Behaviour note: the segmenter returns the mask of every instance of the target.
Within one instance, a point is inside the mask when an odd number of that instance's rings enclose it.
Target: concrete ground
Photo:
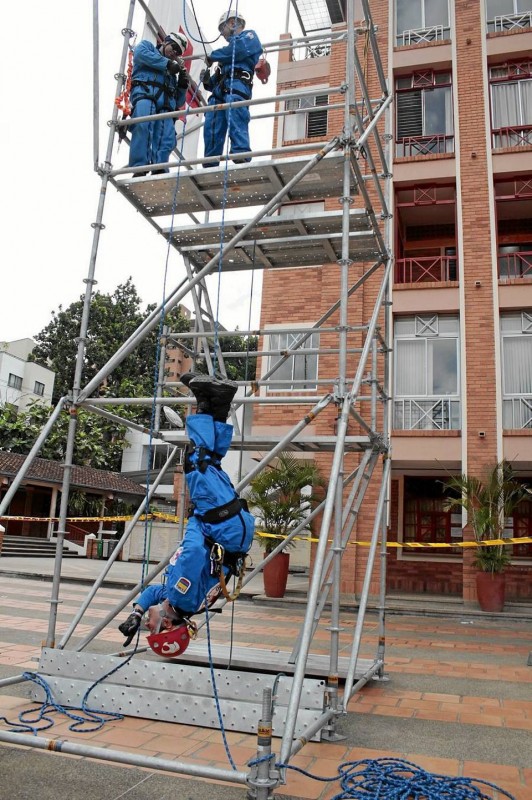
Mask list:
[[[508,615],[484,615],[455,601],[427,603],[395,598],[386,624],[386,682],[373,682],[352,698],[347,715],[339,720],[339,730],[347,738],[336,743],[310,743],[290,762],[316,775],[333,776],[341,762],[386,756],[404,758],[429,771],[451,776],[464,775],[496,783],[519,800],[532,799],[532,667],[526,665],[532,647],[531,606],[512,607]],[[0,800],[85,800],[88,794],[92,800],[193,800],[244,800],[244,787],[201,780],[4,744],[0,746]],[[0,565],[0,679],[35,669],[41,642],[46,634],[53,563],[45,559],[15,559],[2,557]],[[109,723],[100,731],[87,734],[69,732],[67,719],[57,716],[55,725],[41,736],[229,769],[220,731],[135,718]],[[261,598],[262,584],[259,577],[236,604],[234,618],[227,612],[216,619],[215,638],[227,642],[232,634],[235,645],[291,649],[304,612],[305,576],[291,576],[288,597],[275,605]],[[65,560],[58,619],[58,634],[65,630],[101,562]],[[123,588],[138,580],[140,565],[118,563],[81,625],[94,625],[123,594]],[[340,792],[339,783],[325,784],[289,770],[287,783],[274,794],[278,800],[327,800]],[[20,711],[29,708],[25,682],[0,688],[0,714],[15,722]],[[247,761],[256,755],[256,736],[228,731],[229,749],[238,769],[246,771]],[[373,658],[377,644],[377,616],[370,610],[365,623],[361,657]],[[123,640],[114,626],[103,633],[96,644],[100,652],[118,650]],[[348,653],[352,615],[342,611],[341,656]],[[327,653],[328,639],[325,620],[314,637],[313,652]]]

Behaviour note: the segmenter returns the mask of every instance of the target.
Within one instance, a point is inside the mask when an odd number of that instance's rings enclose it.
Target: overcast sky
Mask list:
[[[67,306],[84,293],[92,242],[91,223],[95,221],[101,180],[93,170],[92,1],[55,0],[51,3],[31,2],[29,19],[21,19],[19,7],[6,6],[7,23],[3,30],[16,33],[4,36],[1,52],[4,120],[1,129],[3,203],[0,243],[2,282],[0,341],[34,336],[50,321],[52,310]],[[109,185],[103,221],[107,229],[102,233],[96,271],[97,289],[108,293],[131,276],[144,303],[162,301],[166,243],[113,187]],[[127,19],[129,0],[103,0],[100,4],[100,104],[101,112],[100,163],[106,151],[108,131],[106,121],[111,118],[115,85],[114,74],[118,71],[123,39],[121,33]],[[285,27],[286,0],[271,0],[267,3],[245,0],[237,6],[263,43],[278,39]],[[240,273],[222,280],[220,321],[226,328],[248,327],[250,276]],[[218,17],[230,6],[228,0],[194,0],[194,5],[200,26],[208,40],[216,37]],[[251,126],[253,148],[271,146],[271,130],[262,122]],[[173,250],[170,260],[168,289],[175,287],[185,275],[180,257]],[[255,81],[254,97],[275,93],[275,73],[266,87]],[[113,153],[113,167],[127,165],[128,156],[127,144]],[[143,29],[143,15],[138,11],[133,24],[140,37]],[[253,326],[258,324],[257,301],[253,316]],[[292,33],[299,33],[294,19]],[[273,66],[277,58],[269,57]]]

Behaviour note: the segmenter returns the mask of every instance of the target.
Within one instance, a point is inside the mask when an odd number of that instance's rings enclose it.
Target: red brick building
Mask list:
[[[518,477],[532,484],[532,0],[444,0],[436,4],[423,0],[371,1],[370,5],[389,86],[394,95],[388,131],[389,162],[393,175],[390,195],[392,248],[394,263],[390,325],[393,332],[391,421],[392,473],[389,510],[389,541],[447,543],[448,549],[431,550],[390,549],[387,562],[387,591],[455,595],[467,601],[475,599],[471,551],[451,546],[471,534],[461,528],[461,517],[444,511],[442,482],[451,475],[464,472],[478,475],[504,458],[511,461]],[[334,263],[305,268],[264,271],[261,328],[313,324],[340,296],[339,267]],[[306,106],[331,104],[342,98],[319,93],[346,80],[345,43],[336,43],[304,59],[289,50],[280,52],[277,93],[316,86],[314,99],[305,98]],[[343,109],[325,108],[321,112],[279,117],[274,130],[274,147],[330,138],[342,130]],[[532,544],[513,546],[511,567],[507,571],[507,599],[532,599]],[[303,372],[315,394],[318,380],[337,376],[337,356],[322,353],[336,341],[332,334],[320,333],[312,345],[321,352],[308,358]],[[263,406],[254,412],[255,432],[283,431],[306,410],[304,406]],[[360,592],[368,548],[352,546],[343,562],[341,591]],[[380,282],[376,277],[354,294],[349,306],[349,325],[361,325],[371,314]],[[352,539],[368,539],[372,528],[371,509],[380,485],[374,478]],[[532,503],[523,503],[507,527],[516,536],[532,536]],[[312,428],[317,435],[334,432],[334,409],[321,415]],[[259,349],[290,344],[272,331]],[[378,93],[378,84],[368,64],[367,81],[370,94]],[[316,456],[326,474],[330,466],[330,454]],[[349,279],[356,280],[365,266],[354,262]],[[327,199],[320,208],[339,210],[338,199]],[[347,375],[355,372],[357,355],[349,354]],[[326,3],[333,17],[346,3]],[[357,46],[361,62],[364,58],[364,35],[360,34]],[[258,374],[272,364],[264,356]],[[291,110],[299,105],[292,100],[280,105]],[[360,457],[348,455],[346,470]],[[341,21],[332,30],[343,30]]]

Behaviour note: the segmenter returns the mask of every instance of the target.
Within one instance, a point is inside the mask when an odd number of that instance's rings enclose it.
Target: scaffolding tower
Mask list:
[[[336,300],[311,327],[287,324],[274,330],[292,335],[295,344],[288,351],[258,350],[253,356],[264,359],[273,355],[278,360],[236,399],[235,407],[285,406],[308,407],[302,417],[283,435],[235,435],[232,447],[262,455],[235,487],[239,493],[282,451],[331,455],[326,497],[310,516],[320,520],[305,615],[294,650],[267,658],[264,650],[237,652],[222,700],[237,729],[259,729],[258,760],[246,773],[136,757],[63,742],[61,750],[248,785],[250,797],[266,800],[283,780],[283,768],[273,767],[271,735],[282,735],[278,761],[285,765],[311,738],[338,739],[336,724],[354,693],[384,672],[384,618],[387,504],[390,472],[388,418],[390,341],[388,319],[390,269],[387,137],[387,110],[391,101],[379,53],[369,0],[361,0],[363,19],[355,20],[355,0],[342,3],[291,0],[304,35],[264,45],[269,53],[299,46],[345,47],[346,82],[319,91],[329,97],[327,108],[343,109],[343,130],[324,141],[250,152],[251,163],[227,164],[229,156],[221,156],[219,168],[203,169],[204,158],[168,162],[169,173],[135,178],[136,169],[112,167],[112,152],[118,129],[142,122],[142,118],[120,122],[115,104],[105,158],[98,168],[101,181],[72,392],[60,400],[1,504],[2,515],[61,412],[68,408],[70,413],[48,631],[39,670],[66,704],[82,697],[87,687],[127,652],[105,657],[88,649],[93,640],[167,565],[170,553],[92,630],[72,647],[71,638],[147,505],[143,501],[61,640],[56,644],[56,623],[77,411],[80,407],[136,430],[145,430],[112,412],[115,405],[152,405],[154,398],[108,398],[96,396],[101,383],[184,298],[192,298],[196,325],[188,334],[166,330],[164,338],[204,358],[210,372],[225,374],[225,359],[241,354],[221,353],[220,337],[258,334],[262,342],[271,330],[219,331],[206,281],[211,273],[337,264],[340,288]],[[85,386],[82,371],[107,186],[112,185],[184,257],[185,277]],[[179,663],[179,681],[172,662],[132,661],[91,696],[91,703],[148,717],[147,706],[157,707],[156,719],[179,719],[176,710],[203,684],[208,695],[207,648],[202,641],[192,643]],[[357,610],[354,614],[350,657],[339,657],[341,565],[361,510],[372,513],[372,532]],[[314,332],[336,336],[335,347],[316,348],[315,353],[336,356],[336,377],[317,380],[315,394],[300,389],[284,394],[275,373],[288,358],[296,358]],[[360,659],[359,654],[372,577],[379,562],[379,641],[373,659]],[[349,309],[369,280],[376,291],[371,317],[362,325],[349,325]],[[310,655],[313,638],[327,603],[331,606],[329,656]],[[130,0],[115,96],[123,87],[135,2]],[[329,435],[316,435],[312,423],[327,409],[335,409],[336,430]],[[282,117],[285,102],[306,90],[241,103],[253,106],[276,102],[275,116]],[[341,210],[310,212],[296,204],[336,197]],[[305,521],[244,579],[246,584],[305,527]],[[271,673],[281,671],[289,676],[278,694],[272,720]],[[193,398],[164,396],[160,385],[156,406],[190,405]],[[0,740],[42,746],[46,740],[1,732]],[[178,452],[176,446],[148,491],[148,503]],[[239,219],[211,221],[211,211],[239,208]],[[229,663],[227,649],[219,646],[213,650],[215,666]],[[174,444],[176,433],[159,429],[160,413],[154,436]],[[195,724],[218,725],[216,715],[206,712]],[[369,94],[368,69],[379,88],[376,99]],[[350,266],[361,263],[360,277],[351,284]],[[357,465],[348,472],[345,462],[348,454],[357,454]],[[380,487],[370,501],[367,490],[372,478]],[[250,680],[255,663],[263,664],[264,674]],[[175,218],[187,214],[192,224],[175,223]],[[124,685],[133,704],[121,703]],[[143,1],[139,0],[152,25],[156,22]],[[259,391],[275,383],[275,396]],[[327,24],[311,29],[321,14]],[[15,675],[0,686],[24,680]],[[286,202],[293,204],[290,214],[282,212]],[[202,105],[195,113],[212,113]],[[364,43],[365,64],[358,52]],[[248,207],[258,210],[249,218]]]

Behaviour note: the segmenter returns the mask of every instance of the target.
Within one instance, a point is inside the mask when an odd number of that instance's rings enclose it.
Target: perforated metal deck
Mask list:
[[[309,157],[302,156],[274,161],[255,160],[248,164],[231,164],[226,171],[225,166],[214,169],[182,169],[178,172],[142,178],[115,177],[113,181],[119,190],[140,210],[148,216],[189,213],[223,208],[226,194],[225,208],[261,206],[273,199],[308,162]],[[342,194],[344,156],[340,153],[332,153],[323,158],[314,168],[295,185],[283,201],[308,202]],[[353,176],[351,195],[357,194],[356,182]]]
[[[306,210],[299,216],[284,214],[263,218],[229,254],[222,258],[222,268],[227,271],[252,268],[295,267],[319,265],[340,260],[342,252],[342,211],[313,213]],[[225,220],[223,230],[219,221],[164,230],[164,234],[169,237],[182,254],[187,255],[194,265],[202,267],[220,252],[220,241],[226,243],[240,231],[249,220]],[[368,215],[360,209],[350,213],[349,256],[353,261],[376,260],[380,255]]]
[[[220,727],[211,681],[210,668],[190,665],[180,660],[159,660],[147,661],[136,659],[124,664],[124,659],[104,655],[53,649],[43,649],[38,672],[49,684],[56,702],[64,705],[79,706],[88,688],[121,663],[125,665],[95,688],[88,697],[87,704],[92,709],[120,713],[130,716],[215,728]],[[224,669],[214,671],[218,697],[226,729],[254,733],[261,717],[263,689],[273,687],[275,675]],[[296,736],[304,735],[306,728],[321,716],[325,684],[323,680],[306,678],[303,684],[296,728]],[[282,736],[293,677],[284,675],[278,680],[273,718],[273,731],[275,736]],[[44,698],[42,690],[32,686],[32,697],[40,703]]]

